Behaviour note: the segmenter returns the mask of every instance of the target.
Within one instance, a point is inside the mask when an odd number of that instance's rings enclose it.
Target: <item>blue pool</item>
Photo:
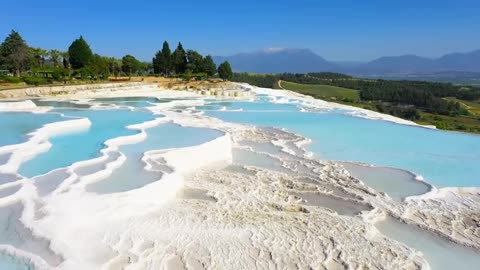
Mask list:
[[[0,112],[0,121],[2,128],[0,134],[0,146],[20,143],[26,141],[28,134],[32,132],[46,124],[64,120],[67,120],[58,114],[46,113],[48,114],[38,114],[19,112]]]
[[[70,165],[75,162],[90,159],[98,156],[106,140],[121,136],[132,135],[138,133],[138,130],[127,129],[126,126],[140,123],[154,119],[154,117],[150,112],[123,110],[56,110],[70,116],[89,118],[92,124],[89,130],[76,133],[57,136],[50,139],[52,145],[51,149],[22,164],[19,170],[20,174],[27,177],[31,177],[49,172],[54,169],[64,167]]]
[[[87,186],[87,190],[96,193],[109,193],[126,191],[140,187],[152,182],[160,179],[161,175],[160,172],[144,170],[146,164],[141,160],[145,152],[156,149],[160,149],[186,147],[201,144],[212,140],[224,134],[218,130],[199,128],[183,127],[170,123],[166,123],[155,127],[147,129],[147,138],[139,143],[121,146],[119,150],[127,157],[126,161],[107,178]]]
[[[439,187],[450,186],[480,186],[480,136],[461,133],[441,131],[418,127],[401,125],[385,121],[370,120],[337,113],[320,113],[293,111],[284,111],[287,105],[278,104],[279,111],[271,112],[255,108],[251,111],[232,112],[228,111],[206,111],[207,115],[227,121],[264,126],[272,126],[284,128],[290,131],[304,136],[313,140],[309,149],[324,159],[363,162],[383,166],[389,166],[406,169],[421,175],[428,181]],[[265,103],[254,103],[257,107],[262,108]],[[275,106],[270,103],[266,105],[270,109]]]

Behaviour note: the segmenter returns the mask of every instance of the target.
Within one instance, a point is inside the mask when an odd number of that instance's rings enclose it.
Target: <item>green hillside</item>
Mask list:
[[[329,100],[340,100],[353,102],[355,101],[359,101],[359,91],[351,89],[327,85],[317,84],[306,84],[294,83],[286,81],[279,81],[279,86],[284,89],[291,90],[297,92],[317,98]]]

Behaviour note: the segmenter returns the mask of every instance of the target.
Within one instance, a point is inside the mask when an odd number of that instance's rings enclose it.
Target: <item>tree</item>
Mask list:
[[[155,74],[159,74],[164,73],[162,74],[167,75],[171,72],[172,66],[172,55],[167,41],[164,41],[163,46],[161,51],[158,51],[154,58],[152,62],[154,71]]]
[[[0,46],[0,66],[14,72],[16,76],[20,76],[21,71],[26,70],[28,67],[30,61],[29,56],[29,47],[17,31],[12,30],[10,34],[4,41]]]
[[[47,50],[40,48],[30,48],[30,54],[33,61],[33,66],[36,67],[40,67],[40,68],[44,67],[45,63],[45,59],[47,56]]]
[[[228,80],[232,78],[233,74],[231,67],[228,61],[226,61],[219,65],[218,69],[218,73],[221,79]]]
[[[213,76],[217,72],[217,68],[216,65],[213,60],[212,56],[208,55],[204,58],[203,63],[203,72],[206,72],[208,76]]]
[[[104,79],[108,78],[109,74],[109,71],[108,58],[100,56],[101,55],[95,54],[94,54],[89,64],[86,68],[90,74],[97,77],[101,77]]]
[[[188,64],[188,68],[191,72],[196,73],[204,72],[204,64],[202,55],[201,55],[197,52],[193,50],[188,50],[186,56],[187,54]]]
[[[186,72],[187,66],[188,63],[186,53],[180,41],[176,49],[173,54],[172,59],[173,57],[173,67],[176,74],[181,74]]]
[[[93,58],[93,54],[92,51],[87,43],[83,38],[82,36],[78,37],[80,38],[73,41],[68,50],[69,57],[69,61],[72,67],[72,68],[77,69],[83,68],[87,66]]]
[[[61,60],[62,56],[62,52],[58,50],[54,49],[53,49],[49,51],[48,54],[50,58],[51,62],[54,67],[59,67],[60,65]]]
[[[141,62],[139,61],[134,57],[130,55],[127,55],[122,58],[122,68],[124,72],[130,75],[132,75],[132,73],[136,73],[140,68]]]

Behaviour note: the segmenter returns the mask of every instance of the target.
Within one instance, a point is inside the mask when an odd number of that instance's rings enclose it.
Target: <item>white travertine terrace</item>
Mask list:
[[[463,245],[480,248],[479,228],[480,198],[478,189],[434,189],[426,195],[408,198],[403,202],[398,202],[352,178],[341,165],[334,162],[317,160],[303,148],[310,140],[284,131],[229,123],[205,116],[193,110],[176,111],[171,109],[178,105],[191,106],[202,104],[202,100],[194,99],[161,103],[149,109],[153,112],[167,117],[128,127],[142,131],[135,135],[116,138],[108,141],[99,158],[75,163],[65,170],[69,176],[51,193],[39,195],[37,184],[30,179],[20,179],[22,188],[14,194],[0,199],[0,206],[6,207],[16,202],[22,202],[25,208],[21,220],[34,235],[49,240],[51,250],[63,258],[62,263],[56,266],[48,265],[41,257],[7,245],[0,246],[3,251],[28,258],[40,269],[305,269],[430,269],[422,254],[382,235],[374,226],[375,222],[389,215],[410,224],[424,228]],[[225,135],[204,144],[185,148],[157,149],[144,153],[145,169],[156,171],[155,163],[170,167],[159,181],[126,192],[103,195],[86,192],[85,187],[95,181],[101,181],[126,160],[121,153],[111,161],[108,154],[118,151],[119,145],[141,141],[147,136],[145,129],[169,120],[183,126],[220,129]],[[0,167],[0,173],[14,173],[22,161],[48,149],[50,136],[75,128],[87,128],[90,124],[87,119],[74,119],[47,125],[36,131],[26,143],[0,148],[0,153],[14,152],[8,162]],[[64,98],[86,99],[109,96],[199,97],[194,93],[156,90],[146,85],[126,91],[95,90],[72,93]],[[261,154],[281,164],[282,171],[276,171],[274,167],[241,166],[236,170],[232,169],[233,149],[241,149]],[[303,100],[305,105],[326,108],[345,108],[345,106],[312,99],[287,91],[252,88],[253,92]],[[409,125],[413,123],[393,117],[349,107],[353,114],[374,119],[381,119]],[[106,161],[104,170],[92,174],[79,176],[74,172],[79,168]],[[305,202],[299,195],[306,194],[328,198],[332,208]],[[347,203],[362,206],[355,215],[341,215],[334,210],[335,204],[343,208]],[[200,192],[195,196],[178,195],[185,190]],[[264,149],[257,148],[262,144],[269,144]],[[275,102],[287,102],[276,97]]]

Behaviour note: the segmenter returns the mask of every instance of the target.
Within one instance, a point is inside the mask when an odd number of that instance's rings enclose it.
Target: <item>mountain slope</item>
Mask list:
[[[218,64],[224,61],[228,60],[233,67],[234,71],[241,72],[266,73],[280,73],[284,72],[297,73],[303,73],[315,71],[326,71],[336,69],[336,65],[328,61],[307,49],[279,49],[275,50],[267,50],[251,53],[242,53],[227,57],[214,57],[214,61]]]

